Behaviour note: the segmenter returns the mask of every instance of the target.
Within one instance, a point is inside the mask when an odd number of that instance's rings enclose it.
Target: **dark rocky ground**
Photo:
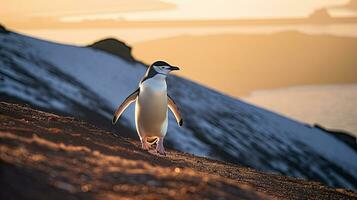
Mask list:
[[[166,157],[159,156],[153,152],[146,152],[140,149],[140,143],[132,139],[121,137],[120,134],[102,130],[86,122],[69,117],[64,117],[32,109],[26,106],[1,102],[0,107],[0,199],[357,199],[357,192],[343,189],[332,189],[318,183],[272,174],[264,173],[248,168],[198,157],[169,149]]]

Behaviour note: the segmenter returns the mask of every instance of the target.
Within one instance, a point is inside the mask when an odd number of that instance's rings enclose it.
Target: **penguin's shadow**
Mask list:
[[[166,151],[165,155],[163,155],[157,152],[156,149],[157,144],[152,144],[149,149],[150,150],[146,150],[142,149],[144,151],[152,155],[158,156],[159,157],[163,157],[163,158],[167,157],[167,153]]]
[[[167,157],[167,153],[164,155],[161,154],[156,151],[156,149],[151,149],[147,150],[142,150],[149,154],[160,157],[165,158]]]

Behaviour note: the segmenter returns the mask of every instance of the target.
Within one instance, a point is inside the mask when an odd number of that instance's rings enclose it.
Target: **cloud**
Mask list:
[[[160,0],[90,0],[75,0],[77,1],[69,0],[54,1],[42,0],[33,0],[29,1],[23,0],[1,0],[1,10],[0,17],[5,18],[32,17],[36,16],[47,17],[61,17],[65,16],[106,13],[120,13],[141,11],[156,10],[171,9],[175,7],[175,4],[160,1]]]
[[[346,4],[341,6],[337,6],[334,8],[343,9],[349,9],[347,10],[357,11],[357,0],[351,0]]]

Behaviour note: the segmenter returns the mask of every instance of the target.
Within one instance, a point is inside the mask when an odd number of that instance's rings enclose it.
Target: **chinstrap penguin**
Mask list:
[[[141,141],[142,147],[143,149],[148,150],[152,144],[157,143],[156,150],[160,155],[165,155],[165,149],[164,151],[163,141],[167,131],[168,123],[168,107],[172,111],[179,126],[183,126],[183,121],[180,113],[172,98],[167,93],[167,89],[166,78],[169,73],[174,70],[179,70],[179,68],[171,65],[163,61],[155,61],[148,69],[145,75],[141,81],[138,88],[124,100],[124,102],[119,106],[114,115],[112,122],[114,125],[121,115],[130,104],[136,101],[135,112],[135,117],[136,129]]]

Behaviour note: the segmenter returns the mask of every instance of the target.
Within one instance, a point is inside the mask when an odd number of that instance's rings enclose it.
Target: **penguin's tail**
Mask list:
[[[147,142],[151,145],[155,144],[157,142],[159,138],[157,137],[148,137],[147,140]]]

